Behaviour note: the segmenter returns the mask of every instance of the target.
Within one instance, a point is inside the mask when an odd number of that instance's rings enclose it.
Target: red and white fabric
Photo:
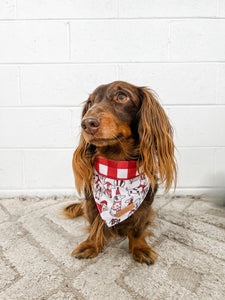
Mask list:
[[[110,227],[123,221],[132,215],[139,207],[145,198],[150,187],[150,182],[147,176],[143,173],[139,174],[137,167],[137,161],[115,161],[106,159],[102,157],[97,157],[95,160],[94,183],[94,196],[97,207],[102,218],[106,223],[108,227]]]

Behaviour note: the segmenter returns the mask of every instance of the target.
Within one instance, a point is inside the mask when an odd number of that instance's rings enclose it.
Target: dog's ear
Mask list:
[[[94,151],[94,149],[92,149],[92,145],[88,144],[85,140],[81,133],[79,144],[77,148],[74,153],[72,163],[75,180],[75,184],[78,192],[80,194],[86,189],[87,192],[91,192],[91,185],[93,173],[92,168],[93,170],[92,163],[92,155]],[[82,113],[82,119],[90,107],[90,98],[86,101],[85,102],[84,107]]]
[[[85,187],[88,192],[92,191],[91,190],[92,170],[92,162],[91,157],[87,154],[88,146],[89,146],[84,139],[82,135],[81,135],[79,144],[77,148],[74,153],[72,163],[75,180],[75,184],[78,192],[80,195],[83,191],[84,192]]]
[[[176,186],[177,171],[174,153],[173,130],[168,118],[165,112],[151,91],[144,87],[140,88],[139,89],[141,101],[141,107],[139,113],[139,121],[138,130],[140,142],[140,158],[139,165],[143,165],[143,170],[150,179],[153,190],[158,178],[159,178],[161,182],[165,182],[165,191],[168,191],[173,181],[174,181]]]

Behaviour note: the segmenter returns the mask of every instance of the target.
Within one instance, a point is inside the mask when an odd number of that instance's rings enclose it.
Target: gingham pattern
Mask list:
[[[105,177],[120,180],[125,180],[134,178],[139,176],[139,174],[137,168],[137,161],[117,161],[111,160],[101,157],[97,157],[95,160],[95,168],[98,173],[99,174]]]

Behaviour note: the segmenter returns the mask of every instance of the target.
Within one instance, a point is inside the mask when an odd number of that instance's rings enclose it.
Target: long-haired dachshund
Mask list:
[[[154,263],[157,257],[156,253],[147,243],[145,239],[147,235],[151,234],[147,229],[152,223],[154,213],[151,207],[159,182],[164,184],[167,192],[174,180],[176,184],[176,163],[174,155],[173,130],[165,112],[150,90],[144,87],[138,87],[122,81],[117,81],[109,84],[99,86],[89,97],[84,106],[82,114],[80,142],[73,155],[73,169],[75,177],[75,183],[79,194],[84,193],[85,199],[78,203],[71,204],[64,209],[64,214],[69,218],[74,218],[83,215],[90,222],[88,238],[73,250],[72,255],[78,258],[91,258],[96,257],[106,243],[113,236],[129,237],[129,248],[135,260],[149,265]]]

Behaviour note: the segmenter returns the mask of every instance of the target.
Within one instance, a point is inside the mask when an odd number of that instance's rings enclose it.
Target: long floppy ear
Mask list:
[[[86,191],[90,193],[91,191],[91,184],[93,175],[92,170],[93,169],[92,162],[92,158],[89,152],[89,143],[88,145],[81,134],[80,141],[80,142],[77,148],[74,153],[72,162],[74,175],[75,179],[75,183],[78,193],[81,194],[86,188]]]
[[[72,163],[75,180],[75,184],[78,192],[80,194],[86,190],[86,191],[90,193],[91,191],[91,184],[93,176],[92,157],[92,155],[93,149],[91,149],[91,145],[88,145],[81,133],[79,144],[77,148],[74,153]],[[85,104],[82,113],[82,119],[88,109],[88,105],[89,99],[88,99]]]
[[[165,191],[168,191],[173,181],[174,181],[176,187],[177,173],[176,162],[174,154],[173,129],[165,112],[159,103],[155,98],[152,92],[143,86],[140,90],[142,101],[139,118],[139,125],[138,130],[140,142],[140,158],[139,165],[143,165],[143,170],[149,178],[153,189],[159,177],[161,182],[165,182]]]

